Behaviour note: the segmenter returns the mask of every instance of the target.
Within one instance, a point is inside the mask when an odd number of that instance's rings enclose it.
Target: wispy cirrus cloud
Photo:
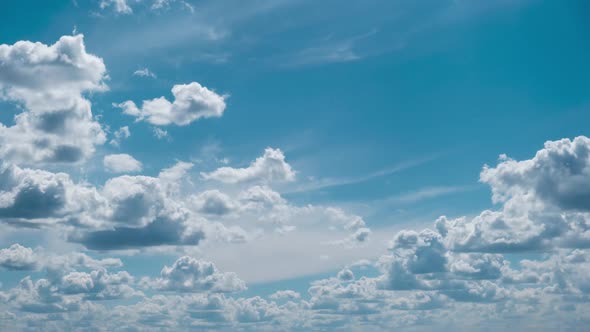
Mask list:
[[[293,194],[302,193],[342,186],[362,183],[381,177],[390,175],[428,163],[440,157],[442,154],[433,154],[433,155],[406,161],[381,170],[362,175],[352,177],[340,178],[327,178],[312,180],[310,182],[295,186],[294,188],[289,188],[282,192],[284,194]]]

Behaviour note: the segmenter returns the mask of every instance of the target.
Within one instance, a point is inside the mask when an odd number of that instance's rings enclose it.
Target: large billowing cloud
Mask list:
[[[146,121],[154,125],[160,126],[173,124],[181,126],[187,125],[202,118],[221,117],[224,112],[226,107],[225,100],[226,96],[221,96],[196,82],[188,84],[173,85],[172,92],[174,99],[171,103],[164,97],[157,98],[150,100],[144,100],[141,108],[138,108],[133,101],[127,101],[115,105],[123,110],[125,114],[136,117],[138,121]]]
[[[0,124],[0,157],[21,163],[31,164],[38,163],[67,163],[76,162],[88,158],[95,150],[95,146],[105,143],[106,138],[100,124],[93,119],[90,102],[83,96],[84,93],[105,91],[106,68],[101,58],[86,52],[82,35],[61,37],[55,44],[48,45],[26,41],[20,41],[12,45],[0,44],[0,99],[19,103],[25,110],[16,115],[14,125],[8,126]]]

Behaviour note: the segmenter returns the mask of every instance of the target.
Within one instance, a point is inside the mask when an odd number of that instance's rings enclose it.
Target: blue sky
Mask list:
[[[108,319],[115,325],[104,328],[184,330],[195,328],[230,330],[268,329],[293,330],[482,329],[518,324],[521,329],[588,329],[588,291],[590,211],[590,145],[587,132],[590,78],[589,5],[584,1],[337,1],[84,0],[42,1],[24,0],[0,5],[0,262],[0,327],[78,330]],[[107,312],[115,307],[125,315],[118,317]]]

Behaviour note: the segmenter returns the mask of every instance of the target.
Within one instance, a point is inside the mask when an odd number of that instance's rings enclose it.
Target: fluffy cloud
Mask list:
[[[232,184],[244,182],[258,182],[293,181],[295,178],[295,172],[285,160],[285,156],[280,149],[266,148],[263,155],[251,163],[249,167],[243,168],[222,167],[210,173],[200,173],[204,179],[209,179]]]
[[[59,255],[48,253],[41,248],[35,250],[15,244],[8,248],[0,250],[0,255],[3,267],[8,269],[29,270],[44,270],[47,276],[35,281],[30,276],[23,278],[17,286],[5,292],[0,292],[0,301],[5,300],[12,306],[23,312],[39,314],[44,313],[60,313],[78,311],[83,307],[86,301],[94,301],[125,298],[135,296],[142,296],[142,293],[133,289],[134,279],[126,270],[113,273],[107,271],[107,268],[121,267],[123,263],[118,259],[109,258],[98,260],[81,253]],[[89,272],[79,271],[79,269],[90,270]]]
[[[104,249],[115,248],[120,249],[147,246],[182,244],[195,245],[205,236],[202,229],[206,221],[191,213],[178,198],[179,182],[192,164],[181,162],[171,168],[163,170],[158,177],[136,176],[122,176],[110,179],[99,189],[84,183],[76,183],[66,174],[23,168],[14,165],[4,164],[0,168],[0,219],[15,226],[40,227],[52,225],[58,227],[63,226],[71,241],[83,243],[89,248]]]
[[[14,244],[8,248],[0,249],[0,267],[9,270],[30,270],[34,269],[37,265],[37,260],[33,251],[31,248],[24,247],[18,244]]]
[[[587,137],[578,137],[573,140],[566,139],[545,143],[545,147],[530,160],[516,161],[502,155],[498,166],[493,168],[486,165],[481,174],[481,181],[490,184],[495,202],[503,204],[500,211],[485,211],[471,220],[465,218],[449,219],[442,217],[437,222],[437,229],[444,236],[448,246],[454,250],[468,252],[491,252],[506,253],[539,250],[548,250],[555,246],[562,247],[587,247],[590,242],[590,228],[587,201],[590,158],[589,159],[590,141]]]
[[[183,292],[222,292],[220,293],[241,291],[246,289],[245,283],[238,278],[236,274],[229,272],[224,273],[219,271],[212,262],[200,260],[188,256],[184,256],[177,259],[171,267],[166,266],[162,269],[160,278],[155,281],[156,287],[161,290]]]
[[[85,184],[75,184],[66,173],[54,173],[46,171],[25,168],[3,163],[0,167],[0,216],[4,222],[31,224],[43,224],[52,223],[60,219],[76,216],[74,223],[85,223],[87,214],[78,212],[82,209],[92,210],[100,201],[95,189]]]
[[[158,177],[136,176],[122,176],[108,180],[105,184],[100,193],[105,202],[105,206],[97,218],[102,218],[108,222],[104,229],[78,232],[71,235],[70,240],[84,244],[88,248],[103,250],[110,249],[122,249],[151,246],[168,245],[197,245],[204,237],[203,227],[204,221],[194,217],[179,198],[177,200],[179,181],[192,164],[182,162],[170,168],[163,170]]]
[[[139,172],[142,168],[142,164],[137,160],[131,156],[127,154],[112,154],[104,157],[103,163],[107,171],[115,173],[135,172]]]
[[[226,194],[223,193],[218,190],[209,190],[196,195],[193,198],[193,203],[196,209],[200,212],[206,214],[219,215],[223,215],[231,212],[235,208],[231,198]]]
[[[571,211],[577,211],[590,212],[590,138],[580,136],[573,140],[567,139],[556,141],[549,141],[545,143],[544,149],[538,151],[532,159],[521,161],[512,160],[505,156],[501,156],[501,163],[495,168],[485,166],[481,174],[481,181],[491,185],[494,202],[506,202],[515,197],[522,196],[532,196],[550,207]]]
[[[221,117],[224,112],[226,107],[225,100],[226,96],[219,95],[196,82],[188,84],[173,85],[172,92],[174,99],[173,103],[169,101],[164,97],[148,100],[144,100],[141,108],[138,108],[134,102],[128,101],[118,104],[114,104],[114,106],[121,108],[125,114],[136,117],[138,121],[146,121],[154,125],[160,126],[173,124],[181,126],[187,125],[202,118]]]
[[[102,59],[86,52],[82,35],[61,37],[54,45],[48,45],[26,41],[20,41],[12,45],[0,44],[0,99],[17,102],[24,106],[24,111],[15,117],[15,124],[11,126],[0,125],[0,157],[22,163],[64,163],[77,162],[90,156],[95,150],[95,146],[105,143],[106,138],[100,124],[93,119],[90,102],[81,95],[86,92],[105,91],[106,68]]]

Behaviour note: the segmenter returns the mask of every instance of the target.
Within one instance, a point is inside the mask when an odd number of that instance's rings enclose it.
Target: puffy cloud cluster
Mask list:
[[[109,179],[99,188],[86,183],[73,181],[68,174],[25,168],[5,163],[0,169],[0,215],[3,221],[17,226],[40,227],[48,226],[63,227],[69,240],[97,250],[124,249],[170,245],[198,245],[205,237],[215,241],[238,242],[253,238],[267,232],[287,233],[296,229],[315,229],[343,238],[337,241],[325,240],[335,245],[353,246],[366,243],[369,239],[370,231],[361,217],[348,214],[337,208],[311,205],[300,206],[292,205],[267,185],[246,184],[230,188],[226,191],[211,189],[191,194],[192,188],[188,188],[187,173],[192,164],[179,161],[175,166],[162,170],[157,177],[124,175]],[[137,172],[142,165],[128,155],[109,155],[104,158],[105,167],[114,172]],[[293,173],[291,167],[284,161],[284,168]]]
[[[125,114],[136,117],[138,121],[146,121],[154,125],[160,126],[174,124],[182,127],[202,118],[221,117],[225,110],[226,106],[225,102],[226,96],[219,95],[196,82],[188,84],[173,85],[172,92],[175,101],[170,102],[164,97],[157,98],[150,100],[144,100],[141,108],[138,108],[133,101],[128,101],[118,104],[114,104],[114,106],[121,108]]]
[[[110,179],[99,189],[84,183],[76,183],[66,173],[55,173],[4,164],[0,170],[0,215],[3,221],[11,224],[36,227],[52,225],[75,226],[68,229],[70,240],[82,243],[90,248],[103,249],[116,248],[120,249],[155,245],[196,244],[203,238],[202,222],[187,209],[182,202],[175,200],[178,193],[178,182],[192,164],[180,163],[173,167],[163,170],[159,177],[135,176],[122,176]]]
[[[26,41],[20,41],[12,45],[0,44],[0,99],[19,103],[25,110],[16,115],[12,126],[0,124],[0,157],[22,163],[71,163],[86,159],[95,151],[95,146],[103,144],[106,138],[100,124],[93,119],[90,102],[84,98],[83,93],[105,91],[107,87],[104,82],[106,78],[106,68],[101,58],[86,52],[82,35],[61,37],[55,44],[48,45]]]
[[[584,137],[574,139],[549,142],[531,160],[515,161],[502,155],[497,167],[485,166],[481,174],[481,181],[491,185],[494,201],[502,204],[498,211],[485,211],[476,217],[451,219],[440,217],[435,224],[436,231],[428,229],[419,232],[408,230],[399,232],[390,243],[389,252],[380,257],[376,266],[380,272],[379,276],[355,278],[353,273],[347,269],[340,272],[337,277],[315,282],[310,291],[314,319],[337,326],[359,325],[364,320],[384,322],[384,317],[395,317],[384,326],[428,325],[435,329],[441,326],[458,326],[457,317],[461,326],[481,326],[484,322],[490,326],[512,323],[512,328],[535,329],[537,323],[546,328],[587,328],[590,322],[575,319],[589,310],[588,254],[586,238],[588,218],[584,187],[589,177],[588,173],[590,140]],[[532,258],[514,260],[521,254],[526,254]]]
[[[95,259],[82,253],[75,253],[64,255],[49,254],[40,248],[34,250],[18,244],[14,244],[8,248],[0,250],[0,261],[4,269],[11,270],[45,271],[46,277],[35,281],[29,276],[23,278],[17,286],[5,292],[0,292],[0,299],[23,312],[36,313],[59,313],[80,310],[84,300],[105,300],[125,298],[135,296],[142,296],[143,294],[133,288],[134,278],[126,270],[113,273],[107,271],[107,268],[117,268],[122,266],[122,262],[118,259],[109,258],[103,259]]]
[[[224,225],[244,227],[253,233],[257,231],[287,233],[300,229],[305,230],[315,230],[343,237],[337,240],[325,240],[326,244],[342,246],[353,246],[365,244],[369,241],[371,232],[361,217],[356,215],[347,213],[339,208],[314,205],[297,206],[290,203],[277,192],[267,186],[254,185],[234,193],[226,193],[216,189],[205,191],[189,197],[189,208],[195,212],[205,215],[209,220],[220,222]]]

